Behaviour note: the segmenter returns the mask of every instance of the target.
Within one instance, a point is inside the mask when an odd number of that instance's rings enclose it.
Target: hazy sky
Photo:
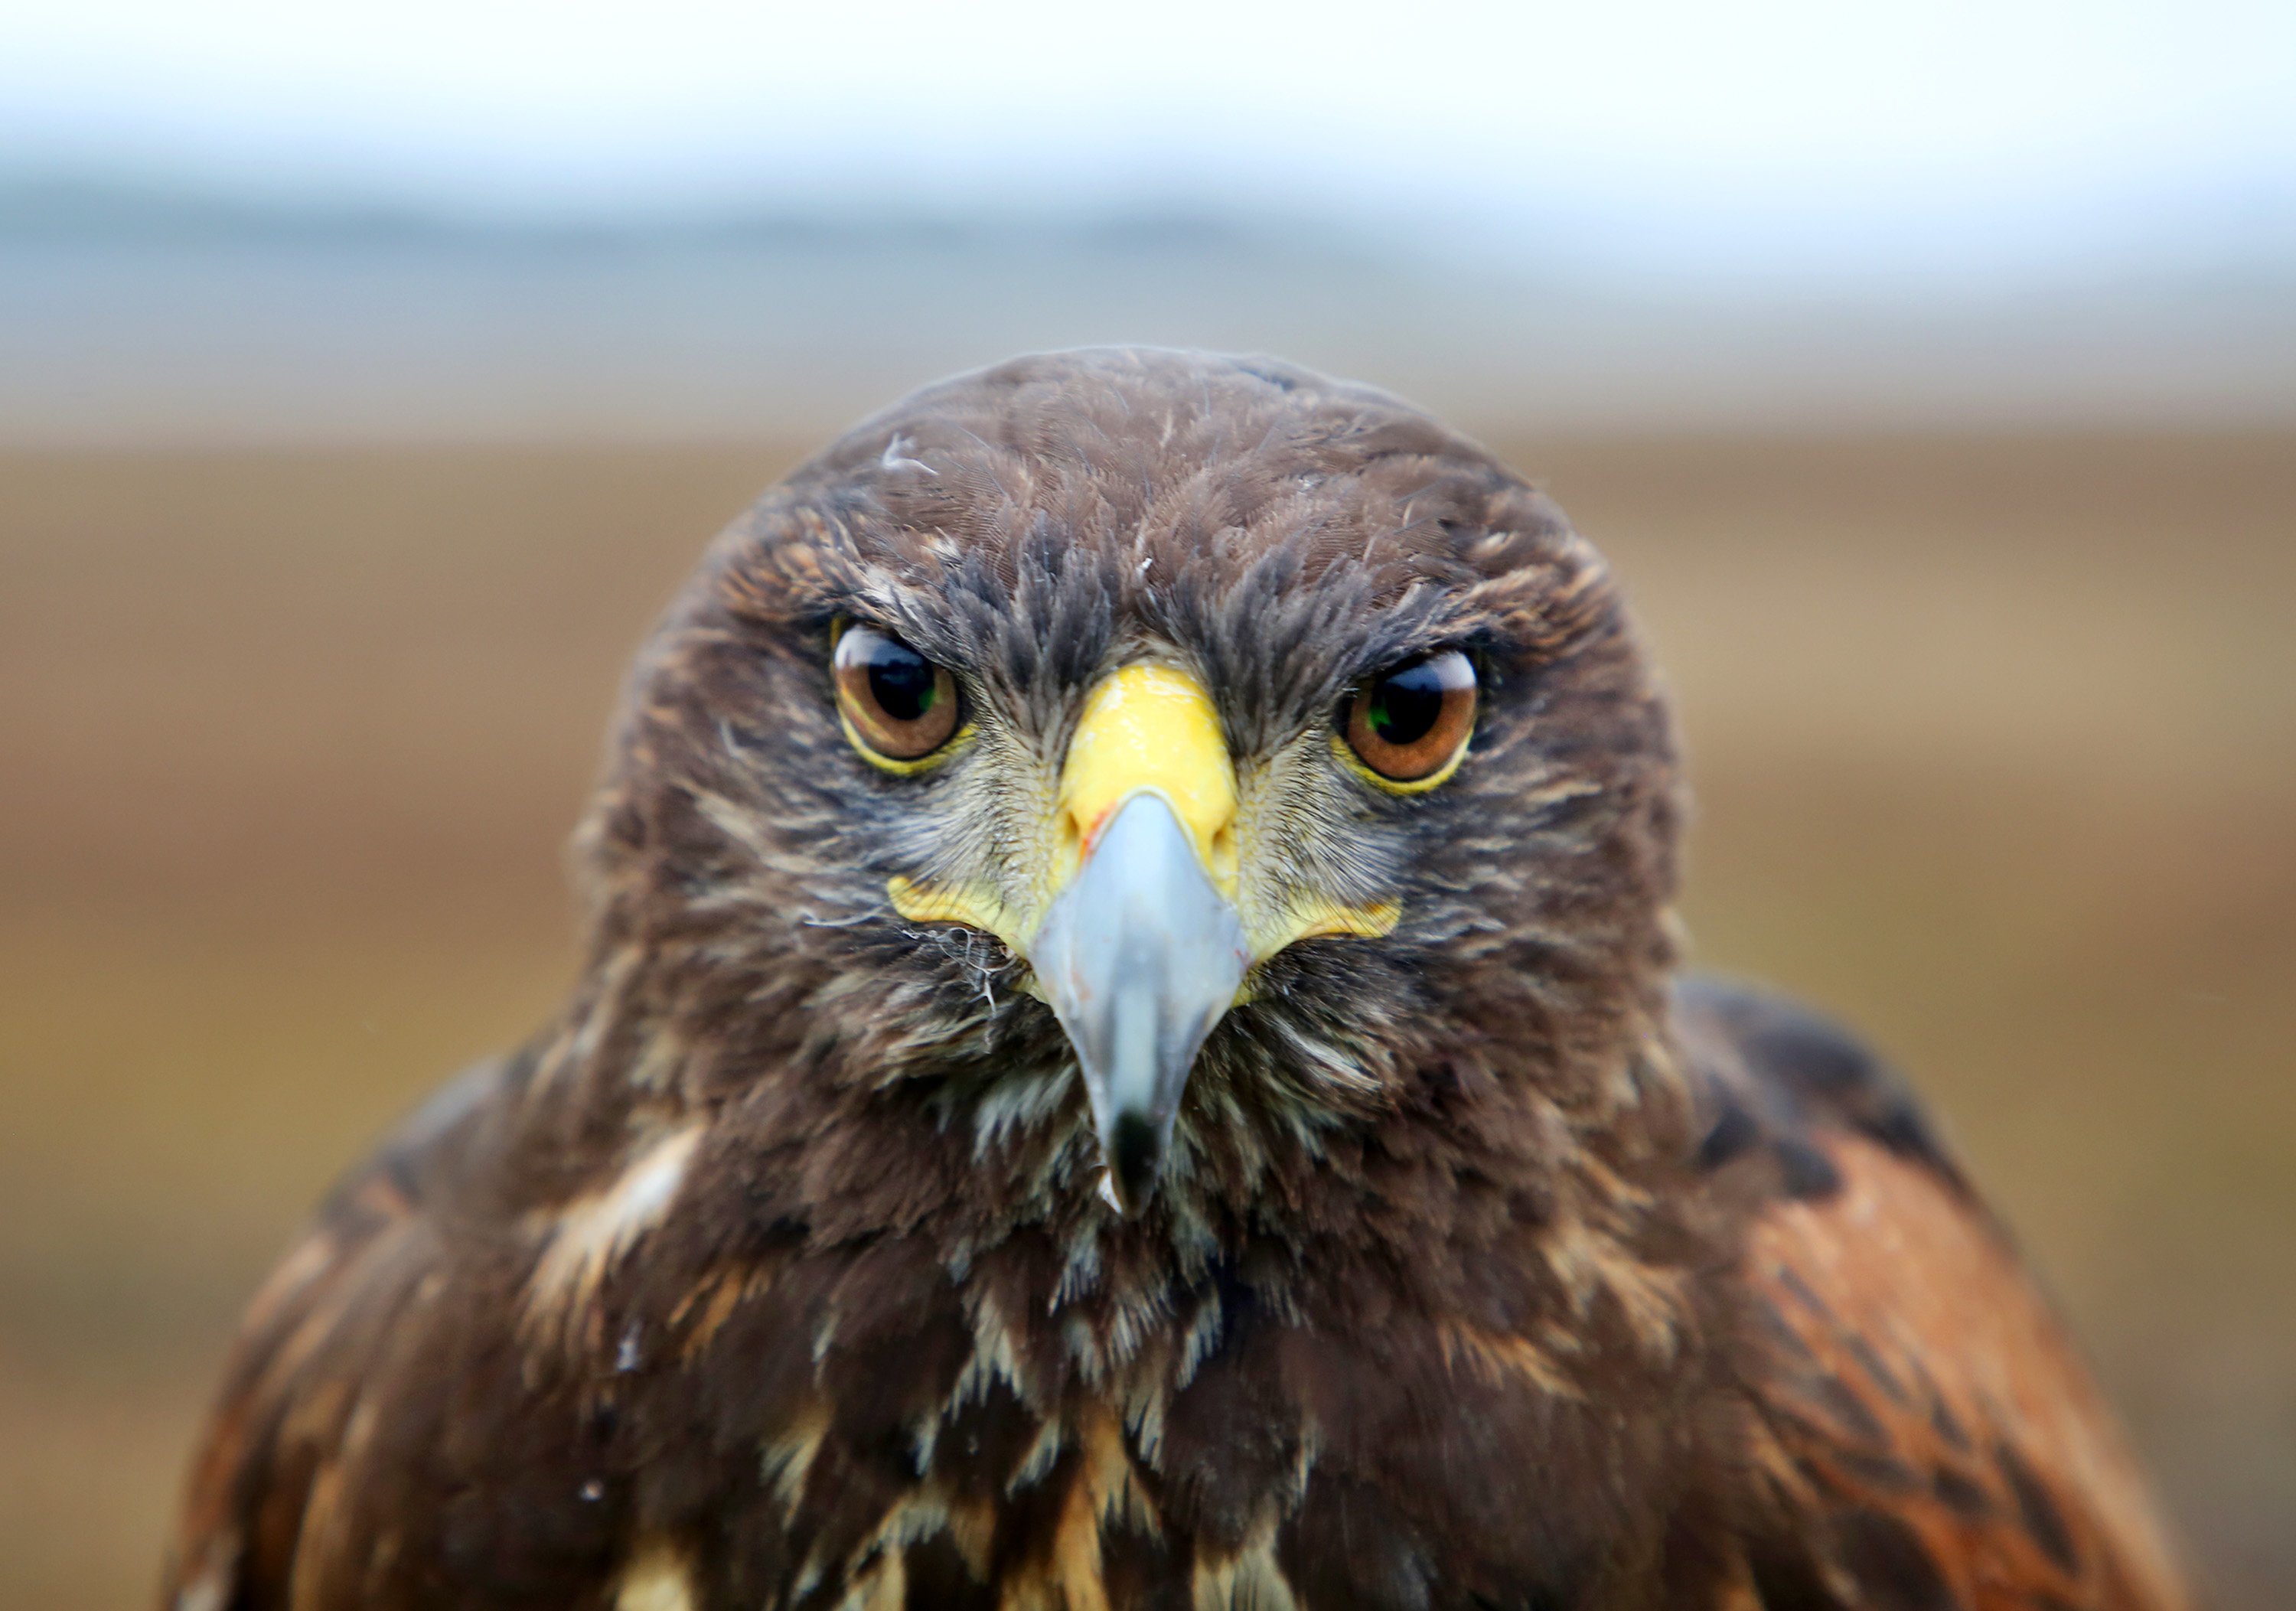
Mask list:
[[[388,5],[279,0],[0,0],[0,167],[159,166],[252,185],[346,185],[504,209],[677,207],[733,197],[892,193],[960,205],[998,196],[1211,192],[1431,219],[1601,211],[1653,233],[1750,233],[1778,250],[1870,234],[1872,250],[1917,251],[1932,226],[2013,254],[2031,236],[2157,226],[2283,232],[2296,188],[2296,0],[1938,0],[1887,7],[1841,0],[1283,5],[1177,0],[1132,6],[900,0],[836,6],[667,0],[642,6],[586,0],[397,0]]]
[[[1021,348],[1121,338],[1278,349],[1492,416],[1534,400],[1560,418],[1827,418],[2286,417],[2296,330],[2296,0],[1666,0],[1497,4],[903,0],[796,7],[765,0],[0,0],[0,432],[62,433],[622,428],[651,408],[685,429],[765,428],[793,398],[857,408],[929,374]],[[707,215],[739,208],[1019,216],[970,252],[892,250],[876,234],[853,251],[373,255],[188,247],[176,255],[44,244],[24,179],[124,177],[331,201],[414,203],[496,219]],[[1266,251],[1119,250],[1027,234],[1047,218],[1207,206],[1270,224]]]

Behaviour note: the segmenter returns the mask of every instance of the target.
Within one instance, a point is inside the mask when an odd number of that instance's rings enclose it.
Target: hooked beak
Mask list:
[[[958,921],[997,934],[1031,962],[1037,991],[1051,1005],[1075,1050],[1106,1167],[1106,1193],[1123,1213],[1137,1214],[1154,1194],[1193,1062],[1207,1037],[1236,1000],[1249,967],[1300,939],[1313,934],[1386,934],[1398,920],[1394,903],[1355,907],[1308,897],[1274,901],[1242,895],[1234,769],[1213,701],[1196,678],[1171,666],[1143,662],[1114,670],[1090,691],[1062,766],[1047,855],[1026,892],[890,880],[887,892],[897,910],[915,922]]]
[[[1251,957],[1238,912],[1211,883],[1181,821],[1161,794],[1144,791],[1128,796],[1098,834],[1078,874],[1054,901],[1028,953],[1037,980],[1077,1052],[1116,1204],[1125,1213],[1136,1213],[1153,1192],[1191,1066],[1208,1033],[1234,1002]]]

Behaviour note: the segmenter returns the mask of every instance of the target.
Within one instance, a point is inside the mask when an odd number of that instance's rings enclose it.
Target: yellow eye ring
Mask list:
[[[889,633],[847,621],[837,627],[832,657],[840,722],[849,741],[870,762],[898,775],[914,774],[939,763],[971,728],[963,719],[962,701],[953,675]]]
[[[1460,651],[1447,650],[1413,658],[1389,668],[1350,692],[1342,703],[1332,739],[1335,752],[1358,775],[1388,793],[1410,794],[1432,790],[1451,777],[1464,760],[1477,713],[1477,679],[1471,661]]]

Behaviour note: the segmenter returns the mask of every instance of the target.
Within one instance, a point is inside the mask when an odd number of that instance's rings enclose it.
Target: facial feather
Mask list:
[[[1164,1572],[1200,1606],[1295,1604],[1303,1540],[1337,1525],[1405,1604],[1423,1591],[1431,1540],[1469,1527],[1506,1582],[1569,1571],[1621,1505],[1584,1503],[1560,1473],[1510,1469],[1506,1494],[1465,1495],[1445,1469],[1386,1471],[1405,1491],[1374,1515],[1349,1497],[1430,1426],[1463,1426],[1492,1451],[1542,1439],[1602,1468],[1604,1494],[1681,1484],[1693,1425],[1677,1416],[1720,1268],[1699,1203],[1663,1187],[1687,1158],[1691,1106],[1663,1049],[1677,795],[1670,725],[1605,571],[1541,496],[1474,445],[1383,395],[1264,363],[1112,351],[1025,361],[917,395],[802,467],[720,538],[639,660],[578,850],[590,959],[575,998],[480,1123],[490,1170],[483,1213],[516,1228],[455,1291],[507,1293],[524,1392],[566,1410],[594,1475],[549,1499],[624,1527],[626,1603],[754,1602],[915,1600],[929,1582],[994,1580],[1003,1601],[1073,1605]],[[1233,774],[1238,900],[1381,910],[1380,932],[1316,934],[1261,958],[1191,1067],[1156,1194],[1136,1219],[1111,1208],[1072,1048],[1014,945],[976,926],[902,915],[890,888],[962,884],[1016,910],[1040,898],[1063,764],[1093,688],[1139,662],[1171,668],[1205,692]],[[1463,761],[1439,787],[1404,795],[1346,764],[1336,712],[1365,678],[1436,651],[1474,666],[1480,711]],[[967,726],[939,765],[891,772],[857,752],[840,719],[832,645],[857,622],[953,674]],[[731,1475],[717,1487],[658,1451],[701,1436]],[[1647,1385],[1647,1413],[1622,1422],[1611,1408],[1623,1384]]]

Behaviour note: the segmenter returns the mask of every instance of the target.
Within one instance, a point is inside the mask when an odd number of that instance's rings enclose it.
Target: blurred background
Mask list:
[[[328,1179],[436,1080],[535,1028],[570,980],[573,914],[560,866],[624,660],[707,537],[812,446],[915,383],[1027,349],[1121,340],[1262,350],[1403,390],[1480,433],[1549,488],[1619,565],[1680,696],[1700,799],[1685,909],[1704,965],[1767,977],[1849,1017],[1918,1077],[2075,1318],[2224,1611],[2296,1605],[2296,9],[2276,1],[1418,4],[718,4],[0,0],[0,1605],[99,1608],[145,1604],[182,1461],[243,1299]]]

